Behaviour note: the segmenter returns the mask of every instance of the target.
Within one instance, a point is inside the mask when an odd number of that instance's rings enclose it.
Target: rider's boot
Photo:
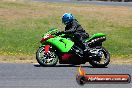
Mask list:
[[[90,52],[90,48],[87,43],[83,44],[85,45],[84,53],[84,57],[88,57],[91,53]]]
[[[89,51],[90,48],[87,43],[84,43],[85,48],[84,51],[85,53],[85,51]]]
[[[73,52],[78,56],[82,58],[83,56],[83,52],[79,47],[75,46],[74,47],[73,49],[72,47]]]

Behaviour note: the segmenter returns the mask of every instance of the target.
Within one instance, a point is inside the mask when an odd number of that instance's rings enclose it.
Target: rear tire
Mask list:
[[[50,51],[46,54],[44,53],[45,51],[44,46],[42,47],[41,47],[37,50],[36,55],[36,59],[38,63],[42,66],[55,66],[56,65],[58,61],[58,57],[55,52],[52,48],[51,46],[49,50]]]
[[[94,59],[96,58],[91,57],[89,61],[90,64],[94,67],[100,68],[105,67],[109,64],[110,60],[110,54],[109,53],[104,47],[100,46],[97,46],[93,48],[96,49],[101,49],[102,52],[104,56],[105,62],[104,63],[100,63],[100,61],[95,61],[99,58]],[[102,59],[102,58],[101,57],[101,59]]]

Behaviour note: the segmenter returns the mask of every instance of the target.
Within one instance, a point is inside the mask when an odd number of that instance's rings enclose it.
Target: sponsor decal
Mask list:
[[[125,84],[130,83],[131,79],[131,76],[128,74],[86,74],[86,71],[80,66],[78,70],[79,72],[76,77],[76,80],[78,84],[83,85],[84,84],[95,83],[98,84],[96,83],[108,84],[106,83],[111,84]]]

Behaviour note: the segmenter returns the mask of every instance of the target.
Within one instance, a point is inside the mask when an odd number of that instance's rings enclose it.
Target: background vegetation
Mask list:
[[[117,6],[119,7],[113,6],[98,6],[94,5],[78,4],[73,4],[53,3],[42,3],[22,2],[9,2],[1,1],[0,4],[0,55],[2,56],[6,56],[11,55],[9,56],[20,55],[27,55],[31,56],[34,55],[40,44],[39,42],[41,38],[41,35],[49,29],[54,27],[59,28],[60,30],[64,30],[64,26],[61,22],[61,17],[65,12],[69,12],[73,13],[80,23],[84,28],[90,35],[100,32],[108,34],[107,35],[107,40],[104,44],[104,48],[105,47],[110,51],[112,58],[132,58],[132,8],[130,7],[125,7]]]

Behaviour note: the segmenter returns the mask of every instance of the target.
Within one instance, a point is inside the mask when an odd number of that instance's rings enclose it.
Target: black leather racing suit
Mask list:
[[[89,34],[85,32],[85,31],[82,27],[75,18],[73,21],[66,25],[64,33],[69,33],[67,34],[73,33],[75,37],[75,44],[76,44],[82,48],[83,49],[85,49],[85,45],[83,44],[83,40],[89,37]]]

